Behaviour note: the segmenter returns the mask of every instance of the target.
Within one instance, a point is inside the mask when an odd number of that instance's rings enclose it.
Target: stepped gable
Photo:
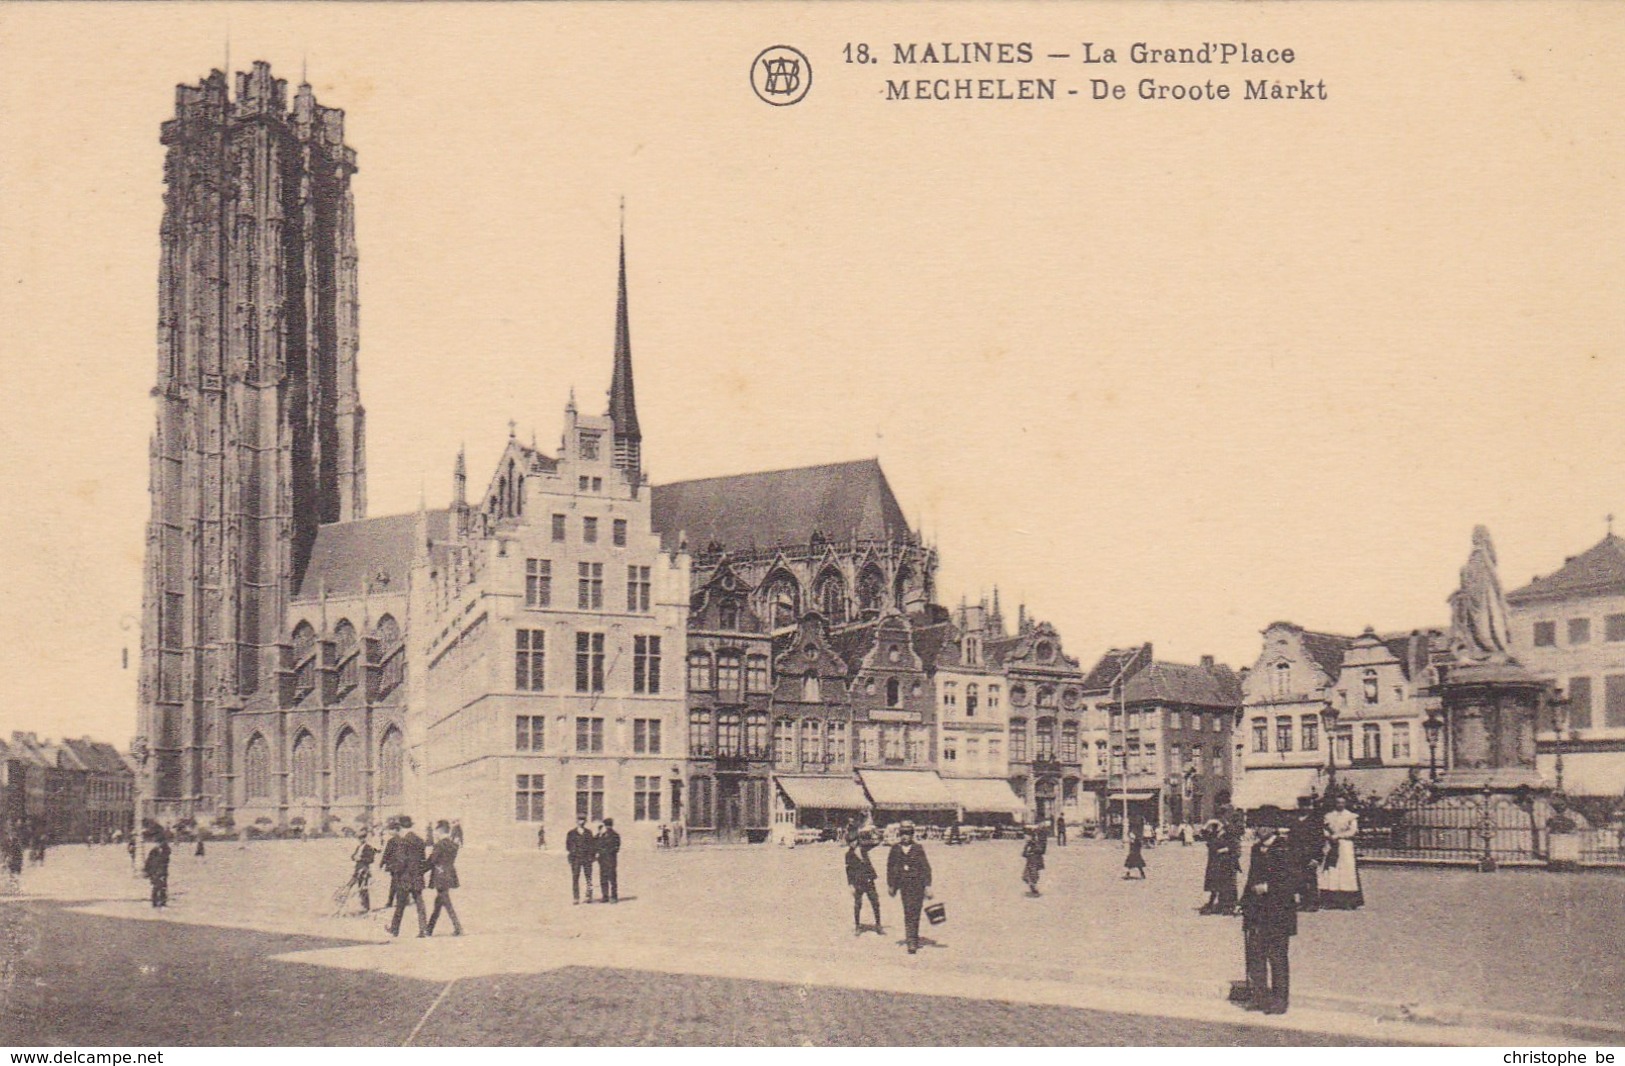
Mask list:
[[[682,536],[691,551],[708,551],[713,544],[732,552],[811,543],[816,534],[836,543],[855,537],[866,540],[890,540],[909,537],[911,530],[876,458],[842,463],[677,482],[652,488],[652,523],[667,550],[674,550]]]

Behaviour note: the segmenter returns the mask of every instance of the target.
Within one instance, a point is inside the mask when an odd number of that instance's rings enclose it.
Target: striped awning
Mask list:
[[[783,793],[796,807],[861,811],[869,808],[869,803],[862,789],[847,775],[818,776],[812,775],[790,776],[778,774],[775,779]]]
[[[942,780],[948,791],[961,808],[968,812],[1018,814],[1024,811],[1025,804],[1015,793],[1006,780],[1001,778],[988,779],[947,777]]]
[[[875,807],[897,810],[956,809],[958,805],[937,773],[933,771],[864,770],[860,772],[864,787]]]

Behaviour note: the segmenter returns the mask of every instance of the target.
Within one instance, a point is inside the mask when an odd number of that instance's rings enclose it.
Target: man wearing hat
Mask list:
[[[427,932],[431,937],[439,917],[443,910],[451,921],[455,936],[462,936],[463,930],[452,902],[450,891],[461,887],[455,864],[460,849],[458,840],[449,823],[443,820],[436,824],[435,829],[440,835],[434,839],[431,859],[430,887],[435,891],[434,905],[427,924]]]
[[[596,855],[599,867],[599,875],[602,901],[606,903],[618,903],[618,854],[621,847],[621,838],[614,828],[613,818],[605,818],[596,839]]]
[[[1265,825],[1258,828],[1259,837],[1251,852],[1248,874],[1242,897],[1244,951],[1249,998],[1246,1008],[1269,1014],[1281,1014],[1287,1011],[1290,986],[1288,957],[1291,937],[1297,932],[1296,887],[1297,863],[1276,826]]]
[[[397,937],[408,899],[415,905],[420,937],[427,936],[427,917],[423,900],[426,849],[424,841],[412,831],[412,818],[402,814],[396,820],[403,833],[394,843],[393,866],[386,857],[385,866],[389,869],[396,888],[394,909],[388,932]]]
[[[359,895],[361,915],[370,912],[370,891],[371,867],[379,852],[371,843],[368,830],[363,828],[357,845],[352,854],[353,870],[350,883],[357,891]]]
[[[593,901],[592,868],[597,849],[593,832],[587,827],[585,815],[578,814],[576,827],[568,832],[566,838],[566,854],[571,870],[573,903],[579,904],[581,881],[585,874],[588,904]]]
[[[401,833],[398,818],[390,817],[385,824],[385,834],[379,864],[381,869],[390,872],[389,892],[383,909],[392,911],[397,900],[399,886],[393,871],[395,864],[395,857],[399,850]]]
[[[932,871],[923,846],[914,841],[915,827],[911,821],[904,821],[899,827],[899,843],[893,846],[889,855],[887,877],[889,894],[894,897],[901,894],[904,914],[907,949],[910,954],[917,953],[919,942],[919,924],[924,900],[931,898]]]

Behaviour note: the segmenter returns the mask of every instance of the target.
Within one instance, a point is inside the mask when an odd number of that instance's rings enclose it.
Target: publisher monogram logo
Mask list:
[[[802,52],[792,46],[776,45],[763,50],[752,63],[750,74],[752,88],[760,99],[775,106],[787,106],[800,102],[810,89],[812,74],[810,62]]]

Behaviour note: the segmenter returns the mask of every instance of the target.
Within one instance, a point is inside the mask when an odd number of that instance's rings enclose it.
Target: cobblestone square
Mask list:
[[[1098,840],[1051,848],[1040,897],[1023,895],[1018,845],[1008,841],[931,847],[936,895],[950,913],[917,957],[903,952],[898,901],[882,896],[886,933],[854,935],[839,846],[700,848],[628,852],[622,859],[620,905],[571,905],[566,862],[558,853],[467,851],[457,905],[468,936],[417,941],[410,915],[399,941],[390,942],[382,915],[332,918],[334,889],[347,877],[349,844],[340,840],[213,846],[203,860],[186,853],[175,858],[171,908],[155,913],[121,850],[61,848],[26,876],[29,896],[82,903],[112,934],[96,951],[117,982],[140,970],[122,962],[117,939],[141,921],[216,927],[197,951],[221,952],[236,941],[273,933],[287,942],[265,953],[295,966],[293,983],[393,979],[435,983],[473,1001],[422,1028],[449,1042],[489,1040],[506,1007],[481,1020],[479,988],[524,987],[545,998],[557,993],[564,970],[585,975],[571,986],[627,988],[640,972],[821,990],[841,1001],[849,1027],[802,1032],[795,1042],[875,1041],[880,1031],[862,1019],[876,992],[1101,1010],[1164,1020],[1148,1029],[1079,1029],[1077,1042],[1183,1042],[1180,1026],[1254,1022],[1222,1001],[1229,981],[1241,977],[1240,920],[1198,915],[1203,849],[1166,845],[1148,850],[1149,880],[1124,881],[1119,848]],[[1478,1029],[1543,1035],[1544,1040],[1608,1034],[1625,1013],[1625,976],[1614,939],[1625,904],[1625,880],[1614,875],[1383,867],[1363,868],[1368,904],[1362,911],[1305,914],[1293,948],[1293,1009],[1284,1024],[1305,1026],[1336,1042],[1470,1041]],[[748,1013],[715,1020],[713,1030],[673,1024],[664,1013],[623,1038],[710,1043],[764,1041]],[[26,950],[28,922],[12,918],[10,952],[35,967],[57,965],[43,946]],[[1022,1042],[1021,1027],[989,1022],[984,1042]],[[1034,1042],[1068,1042],[1044,1022]],[[578,1038],[613,1043],[605,1029]],[[572,1042],[531,1034],[518,1041]],[[1404,1024],[1406,1014],[1427,1020],[1427,1027]]]

